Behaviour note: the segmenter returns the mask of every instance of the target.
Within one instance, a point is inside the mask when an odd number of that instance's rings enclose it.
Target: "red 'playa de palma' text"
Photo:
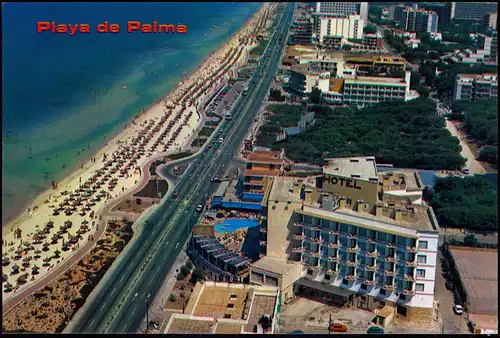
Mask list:
[[[175,25],[171,24],[160,24],[155,21],[151,24],[143,24],[138,21],[129,21],[127,24],[127,32],[130,33],[134,32],[151,33],[174,33],[183,34],[187,33],[187,26],[182,24]],[[37,22],[37,33],[46,32],[64,34],[69,33],[70,36],[74,36],[77,33],[90,33],[91,29],[89,24],[58,24],[55,22]],[[120,24],[109,24],[107,20],[105,22],[97,25],[96,29],[98,33],[120,33]]]

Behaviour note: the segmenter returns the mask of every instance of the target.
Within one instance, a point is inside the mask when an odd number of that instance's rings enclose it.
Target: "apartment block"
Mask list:
[[[495,2],[451,2],[451,19],[458,21],[482,21],[487,13],[497,12],[498,4]]]
[[[325,160],[322,175],[308,178],[274,177],[267,187],[263,203],[267,205],[261,228],[266,230],[265,256],[250,266],[250,282],[259,285],[278,286],[281,291],[283,301],[288,302],[305,289],[319,297],[325,297],[342,305],[346,303],[371,310],[383,303],[410,318],[432,316],[434,303],[434,292],[439,226],[432,210],[422,200],[423,185],[418,174],[412,171],[398,171],[378,173],[374,157],[351,157]]]
[[[474,101],[484,99],[488,99],[492,97],[498,97],[498,78],[497,74],[457,74],[455,80],[452,99],[453,101],[460,100]]]
[[[329,14],[344,15],[346,16],[354,14],[360,15],[365,24],[368,20],[368,2],[316,2],[316,13]]]
[[[363,36],[363,28],[365,23],[360,15],[355,15],[339,16],[335,14],[330,14],[316,13],[312,15],[314,20],[315,32],[314,36],[317,43],[321,45],[325,43],[325,38],[327,39],[331,37],[338,38],[345,42],[348,39],[361,39]]]
[[[244,188],[244,194],[262,194],[266,177],[283,175],[285,165],[292,163],[284,157],[284,151],[271,151],[255,150],[248,155],[246,161],[246,167],[244,173],[244,178],[243,182]]]

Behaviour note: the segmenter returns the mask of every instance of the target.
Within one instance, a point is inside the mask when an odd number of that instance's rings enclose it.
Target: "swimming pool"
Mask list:
[[[224,233],[228,233],[233,232],[241,228],[254,227],[259,225],[258,221],[246,219],[247,218],[240,218],[236,219],[229,219],[215,225],[215,231],[217,232]]]

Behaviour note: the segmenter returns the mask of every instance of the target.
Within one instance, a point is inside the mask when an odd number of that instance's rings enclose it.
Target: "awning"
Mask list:
[[[336,286],[325,284],[318,282],[312,281],[306,278],[303,277],[299,279],[294,283],[312,288],[320,290],[325,292],[330,293],[341,296],[346,297],[346,298],[354,294],[355,294],[355,292],[350,290],[341,288]]]

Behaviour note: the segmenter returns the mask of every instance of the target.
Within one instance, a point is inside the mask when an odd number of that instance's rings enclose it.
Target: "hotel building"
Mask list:
[[[436,265],[439,227],[433,212],[422,200],[423,185],[418,174],[412,171],[400,171],[377,173],[375,157],[351,157],[325,160],[322,176],[302,178],[286,177],[276,177],[267,185],[263,202],[264,209],[261,228],[261,242],[265,256],[250,266],[250,282],[256,285],[279,286],[284,303],[292,300],[296,294],[304,292],[342,305],[346,303],[371,310],[381,306],[409,317],[417,316],[421,318],[433,315]]]
[[[498,97],[498,78],[497,74],[457,74],[455,80],[452,98],[453,101],[461,100],[474,101],[484,99],[488,99],[492,97]]]

